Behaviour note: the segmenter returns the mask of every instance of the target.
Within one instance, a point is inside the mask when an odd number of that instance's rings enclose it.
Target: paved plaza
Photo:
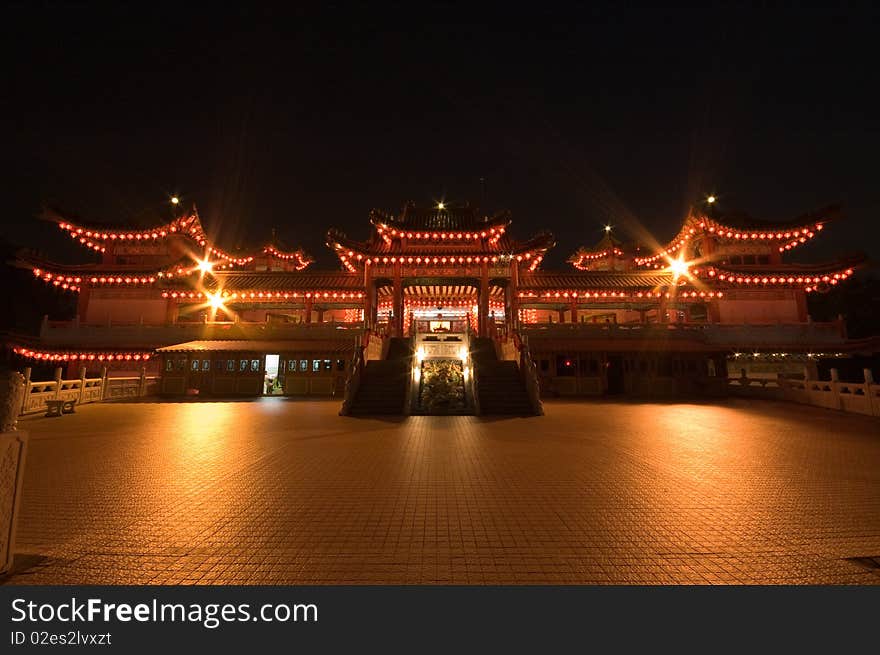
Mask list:
[[[339,403],[268,398],[249,402],[142,403],[86,405],[64,418],[29,418],[19,423],[31,436],[18,536],[16,571],[6,584],[472,584],[879,583],[880,529],[880,421],[797,405],[729,400],[718,404],[583,402],[548,402],[544,418],[416,417],[383,420],[338,417]]]

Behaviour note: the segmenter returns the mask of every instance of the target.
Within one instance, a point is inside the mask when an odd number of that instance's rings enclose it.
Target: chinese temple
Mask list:
[[[788,253],[820,235],[841,213],[834,206],[784,222],[768,222],[720,212],[712,203],[692,209],[671,241],[653,248],[623,242],[609,226],[598,245],[578,248],[568,259],[569,270],[545,271],[541,264],[556,240],[546,231],[521,240],[512,237],[510,212],[485,213],[475,206],[438,203],[423,207],[409,202],[399,212],[371,211],[368,237],[362,241],[330,228],[325,241],[339,260],[338,270],[315,270],[310,255],[274,240],[251,252],[227,252],[209,239],[196,210],[178,211],[168,223],[141,230],[85,224],[53,211],[44,216],[100,261],[76,265],[53,263],[22,251],[14,263],[61,292],[77,295],[77,316],[71,321],[44,320],[38,339],[8,345],[22,361],[101,370],[111,377],[145,369],[160,375],[163,395],[308,395],[340,398],[343,414],[425,413],[540,414],[542,396],[723,394],[729,367],[742,367],[741,353],[749,352],[749,366],[776,374],[795,373],[821,352],[844,354],[858,346],[847,339],[842,321],[823,324],[810,321],[805,297],[844,283],[864,261],[860,258],[813,264],[790,263]]]

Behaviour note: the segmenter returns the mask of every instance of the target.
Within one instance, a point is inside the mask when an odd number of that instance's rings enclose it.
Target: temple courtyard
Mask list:
[[[548,401],[545,417],[496,419],[475,417],[339,418],[339,403],[268,398],[248,402],[108,403],[82,406],[71,416],[23,419],[18,426],[31,434],[14,569],[6,584],[804,584],[880,584],[880,420],[790,404],[728,400],[717,404]]]

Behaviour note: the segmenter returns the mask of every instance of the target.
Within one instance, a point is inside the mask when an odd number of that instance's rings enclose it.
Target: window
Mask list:
[[[332,371],[332,361],[328,359],[323,360],[323,369],[325,372],[328,371]]]
[[[260,368],[260,360],[258,359],[252,359],[251,362],[251,371],[254,372],[259,372]]]
[[[177,359],[177,370],[180,371],[184,371],[186,367],[186,358],[184,357],[180,357],[182,358]]]
[[[194,358],[191,362],[191,370],[194,371],[199,371],[199,360]]]
[[[248,360],[242,359],[239,363],[239,371],[244,373],[247,369],[248,364]]]
[[[202,361],[202,370],[207,372],[210,368],[210,360],[206,359]]]
[[[312,371],[315,372],[319,372],[320,370],[321,360],[315,359],[313,360],[312,361]]]
[[[165,368],[166,371],[172,371],[174,366],[173,365],[173,360],[171,359],[166,359]]]
[[[234,372],[235,368],[235,359],[231,359],[226,361],[226,368],[228,372]]]
[[[287,364],[287,371],[292,372],[296,371],[296,360],[289,360]]]
[[[336,361],[336,370],[339,371],[344,371],[345,369],[345,360],[341,359],[337,360]]]
[[[304,359],[300,359],[302,360],[299,360],[299,368],[300,372],[304,372],[308,371],[308,360]]]

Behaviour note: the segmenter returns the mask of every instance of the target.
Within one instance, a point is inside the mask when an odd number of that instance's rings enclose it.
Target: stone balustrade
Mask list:
[[[62,370],[59,366],[55,371],[54,380],[34,382],[30,380],[31,368],[24,369],[25,391],[20,411],[21,415],[42,412],[46,410],[48,400],[74,401],[79,405],[107,400],[152,395],[158,392],[159,384],[159,376],[147,376],[143,367],[140,375],[131,377],[108,377],[105,368],[100,377],[91,378],[85,377],[85,368],[81,369],[81,377],[74,379],[62,379]]]
[[[840,382],[836,368],[831,370],[831,379],[827,381],[807,378],[802,380],[781,378],[766,378],[732,377],[728,379],[728,391],[734,396],[782,400],[831,409],[873,416],[880,416],[880,385],[874,383],[873,376],[869,368],[863,371],[864,378],[862,382]]]

